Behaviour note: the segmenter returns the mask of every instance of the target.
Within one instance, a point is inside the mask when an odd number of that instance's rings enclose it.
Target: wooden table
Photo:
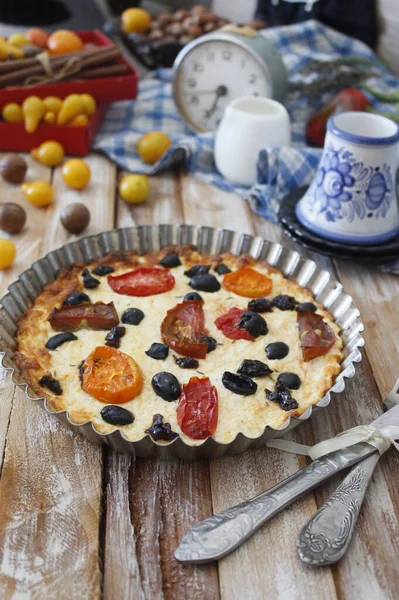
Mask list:
[[[339,478],[299,500],[252,537],[245,545],[216,565],[195,567],[179,565],[172,556],[180,537],[194,522],[266,490],[304,465],[305,459],[271,449],[251,450],[241,456],[193,463],[136,458],[98,447],[73,434],[25,399],[20,391],[9,388],[0,393],[0,453],[2,469],[0,484],[0,597],[6,599],[96,599],[102,596],[107,600],[164,599],[283,600],[378,599],[399,598],[398,558],[399,554],[399,455],[391,450],[378,465],[363,506],[354,538],[345,558],[335,567],[315,570],[302,565],[295,551],[296,533],[338,483]],[[194,180],[185,174],[167,174],[151,179],[151,197],[143,205],[131,209],[116,196],[117,168],[104,157],[92,154],[88,159],[92,172],[92,183],[81,194],[65,188],[57,168],[54,172],[29,159],[29,180],[44,179],[53,183],[56,202],[45,211],[28,205],[18,188],[1,182],[0,200],[21,202],[29,214],[25,230],[15,237],[19,255],[12,269],[0,273],[0,297],[14,278],[37,258],[72,239],[59,224],[59,212],[71,201],[84,200],[91,209],[92,222],[85,234],[136,224],[163,223],[188,223],[213,225],[259,235],[291,245],[278,228],[253,214],[243,200]],[[354,378],[347,382],[346,391],[294,433],[299,442],[312,444],[357,424],[370,422],[381,410],[381,402],[399,374],[398,348],[399,324],[397,305],[399,279],[350,263],[336,263],[313,253],[311,257],[341,280],[363,314],[367,350]]]

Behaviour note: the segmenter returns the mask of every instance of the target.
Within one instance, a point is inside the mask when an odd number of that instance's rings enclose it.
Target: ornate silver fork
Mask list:
[[[378,452],[365,459],[352,468],[343,481],[325,503],[303,528],[297,539],[297,552],[303,562],[316,566],[330,565],[338,561],[345,553],[351,540],[364,497],[367,488],[380,457]],[[387,411],[399,403],[399,378],[384,402],[384,407]]]

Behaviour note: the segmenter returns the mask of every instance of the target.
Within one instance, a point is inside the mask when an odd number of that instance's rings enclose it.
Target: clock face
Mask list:
[[[241,96],[271,96],[271,86],[260,61],[247,49],[231,41],[212,39],[194,46],[182,59],[175,73],[175,97],[182,114],[191,126],[200,131],[216,130],[221,120],[225,107],[234,99]]]

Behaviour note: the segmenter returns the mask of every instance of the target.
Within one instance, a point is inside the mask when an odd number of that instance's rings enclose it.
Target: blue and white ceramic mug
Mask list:
[[[308,190],[296,207],[297,218],[304,226],[320,236],[339,242],[367,245],[383,243],[399,235],[399,210],[397,194],[399,159],[399,125],[392,120],[379,115],[363,112],[346,112],[329,118],[323,153],[316,174]]]

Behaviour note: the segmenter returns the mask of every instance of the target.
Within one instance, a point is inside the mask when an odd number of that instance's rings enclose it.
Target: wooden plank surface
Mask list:
[[[102,451],[79,436],[75,436],[42,410],[26,400],[22,393],[15,390],[4,455],[4,463],[0,485],[0,549],[0,598],[39,598],[45,596],[47,600],[63,598],[94,599],[100,597],[101,577],[99,558],[99,532],[102,483]],[[21,200],[28,214],[27,226],[17,240],[19,253],[15,266],[1,276],[10,280],[37,258],[71,238],[59,224],[59,211],[68,202],[82,200],[90,205],[93,218],[92,231],[112,228],[113,224],[114,187],[115,167],[104,158],[93,156],[89,158],[93,174],[91,184],[82,192],[66,192],[57,170],[54,176],[55,205],[45,210],[38,209]],[[51,178],[51,171],[30,160],[29,180]],[[11,193],[7,184],[1,183],[0,193]],[[103,198],[100,211],[95,209],[99,198]],[[14,190],[12,200],[19,198]],[[104,201],[104,190],[109,192]]]

